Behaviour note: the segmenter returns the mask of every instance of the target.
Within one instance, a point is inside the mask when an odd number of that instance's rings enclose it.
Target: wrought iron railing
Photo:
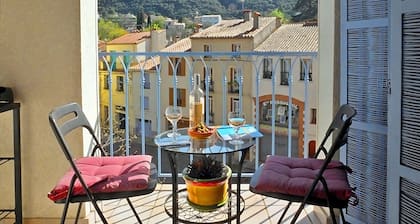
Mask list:
[[[200,73],[204,84],[211,88],[204,88],[205,98],[205,120],[206,124],[227,125],[227,113],[231,110],[240,110],[247,114],[247,123],[256,126],[265,136],[256,140],[256,145],[248,159],[248,167],[245,171],[244,176],[250,175],[257,166],[270,154],[284,154],[290,156],[309,156],[309,141],[314,141],[316,134],[316,124],[311,123],[311,112],[317,109],[316,97],[318,92],[315,81],[316,73],[309,80],[308,71],[317,71],[312,66],[316,66],[317,54],[313,52],[292,53],[288,52],[135,52],[112,52],[108,53],[99,53],[100,66],[99,70],[102,138],[107,144],[111,155],[126,154],[155,154],[157,160],[159,176],[164,177],[170,175],[162,164],[165,163],[161,149],[153,145],[153,136],[171,128],[163,116],[166,105],[175,103],[183,108],[183,118],[178,125],[182,127],[188,125],[188,94],[192,87],[193,73]],[[263,59],[272,58],[271,76],[264,75]],[[288,75],[288,86],[281,85],[281,71],[290,71]],[[283,58],[292,59],[289,68],[281,68]],[[303,65],[304,72],[300,63],[309,59],[312,63]],[[305,73],[305,79],[301,80],[301,73]],[[235,89],[231,83],[236,83]],[[229,158],[234,162],[235,158]]]

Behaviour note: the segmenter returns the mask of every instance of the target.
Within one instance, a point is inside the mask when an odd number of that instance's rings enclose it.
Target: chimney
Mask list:
[[[260,20],[259,16],[260,18],[260,13],[258,12],[254,12],[253,17],[253,30],[258,29],[260,25],[259,23],[261,22],[258,20]]]
[[[251,10],[247,9],[243,10],[243,13],[244,21],[250,21],[251,19]]]
[[[202,25],[201,23],[197,23],[194,28],[194,33],[197,33],[201,31]]]

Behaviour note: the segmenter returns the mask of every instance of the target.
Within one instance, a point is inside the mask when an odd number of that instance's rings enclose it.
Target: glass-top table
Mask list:
[[[217,130],[211,137],[204,139],[191,138],[188,134],[188,128],[183,128],[176,131],[181,135],[174,138],[166,136],[170,131],[164,132],[156,136],[154,140],[155,144],[162,148],[168,155],[172,176],[172,194],[165,203],[165,210],[169,216],[173,218],[173,223],[177,223],[180,221],[184,223],[226,223],[236,219],[237,223],[240,223],[240,215],[244,208],[245,204],[243,199],[240,195],[240,189],[242,166],[245,158],[251,147],[255,145],[255,141],[250,135],[244,135],[242,139],[244,143],[237,145],[230,144],[228,140],[224,140],[219,136]],[[178,190],[177,154],[209,155],[234,153],[235,152],[241,152],[241,155],[237,172],[237,187],[236,192],[231,190],[231,181],[229,181],[229,191],[231,195],[229,202],[224,206],[216,211],[212,212],[204,212],[194,211],[190,206],[186,206],[186,198],[185,189]],[[231,210],[235,208],[237,209],[232,214]]]

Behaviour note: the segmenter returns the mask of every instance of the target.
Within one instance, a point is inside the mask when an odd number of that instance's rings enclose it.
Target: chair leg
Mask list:
[[[343,209],[340,209],[341,216],[342,220],[342,223],[345,224],[347,223],[345,220]]]
[[[333,224],[337,224],[337,222],[334,211],[333,207],[329,206],[330,213]]]
[[[280,224],[283,219],[285,216],[285,215],[290,207],[292,203],[291,200],[287,205],[278,222],[278,224]]]
[[[64,224],[66,217],[69,205],[69,201],[67,198],[63,209],[63,210],[60,222],[62,224]]]
[[[127,201],[133,212],[139,223],[140,224],[142,224],[141,220],[136,211],[135,208],[131,202],[129,198],[126,198]]]
[[[79,218],[82,205],[81,201],[78,205],[77,214],[76,213],[75,224],[79,223],[78,222]]]
[[[297,220],[300,214],[303,210],[305,206],[306,202],[305,201],[301,203],[293,218],[291,222],[292,224],[296,223]]]
[[[93,200],[91,201],[96,211],[100,217],[103,223],[104,224],[108,224],[108,223],[105,217],[99,207],[96,201],[97,200]]]

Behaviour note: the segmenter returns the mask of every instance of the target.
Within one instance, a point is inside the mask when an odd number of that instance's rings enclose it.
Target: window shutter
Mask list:
[[[420,171],[420,160],[418,143],[420,142],[420,108],[418,103],[420,94],[420,78],[419,74],[420,68],[419,54],[420,24],[420,12],[407,14],[403,15],[402,33],[403,31],[402,62],[402,83],[401,102],[402,106],[401,127],[401,164]]]
[[[400,223],[417,223],[419,222],[419,218],[418,209],[420,206],[420,184],[417,184],[408,180],[404,178],[401,179],[400,208]]]
[[[346,214],[350,222],[377,223],[386,223],[387,213],[387,146],[388,74],[388,2],[384,0],[356,0],[350,1],[342,0],[341,35],[343,45],[341,46],[342,68],[342,103],[348,103],[356,108],[357,114],[350,130],[346,154],[341,156],[342,160],[353,169],[353,173],[349,175],[350,184],[357,188],[356,192],[359,198],[359,204],[355,206],[349,205]]]
[[[169,88],[169,105],[174,105],[173,102],[173,88]]]

